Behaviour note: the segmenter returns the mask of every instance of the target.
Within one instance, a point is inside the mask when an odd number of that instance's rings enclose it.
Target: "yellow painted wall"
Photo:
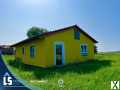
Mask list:
[[[54,64],[54,43],[57,42],[64,42],[64,46],[65,60],[65,64],[77,62],[88,60],[93,59],[94,57],[94,43],[87,37],[82,33],[80,33],[80,40],[75,40],[74,37],[74,30],[70,29],[72,30],[68,30],[67,32],[67,30],[64,32],[60,32],[50,36],[46,37],[46,39],[47,43],[46,41],[47,47],[46,46],[47,50],[47,54],[46,52],[47,58],[46,56],[47,64],[46,62],[47,66],[53,66]],[[88,46],[88,56],[81,56],[80,53],[80,45],[83,44],[87,44]]]
[[[16,47],[16,58],[20,58],[20,60],[21,60],[26,64],[38,66],[45,67],[45,42],[44,44],[45,40],[44,39],[42,40],[38,40],[40,39],[33,41],[25,44],[19,45]],[[35,46],[35,57],[31,58],[30,55],[30,46],[33,46],[31,45]],[[25,49],[25,53],[23,56],[22,51],[22,47],[26,48]]]
[[[45,67],[53,66],[54,64],[54,43],[57,42],[64,42],[65,64],[77,62],[83,61],[91,59],[95,58],[94,57],[94,43],[87,37],[82,33],[80,33],[80,40],[75,40],[74,37],[74,31],[71,27],[71,30],[55,33],[55,34],[47,36],[44,39],[40,40],[41,39],[35,40],[34,41],[24,44],[23,44],[16,46],[16,56],[17,58],[21,58],[22,61],[26,64],[38,66]],[[88,46],[88,56],[81,56],[80,51],[80,45],[83,44],[87,44]],[[30,47],[31,45],[35,45],[35,50],[36,48],[35,53],[36,53],[34,58],[31,58],[30,55]],[[25,55],[22,55],[22,47],[25,47]]]

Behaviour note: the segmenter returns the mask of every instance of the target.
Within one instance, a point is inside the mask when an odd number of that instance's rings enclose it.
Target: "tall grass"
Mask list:
[[[85,62],[74,64],[70,64],[63,67],[57,67],[43,68],[26,65],[21,62],[19,61],[21,60],[13,60],[13,56],[4,56],[4,60],[6,60],[8,64],[14,73],[16,73],[18,76],[27,81],[33,85],[40,87],[44,88],[42,89],[53,90],[74,90],[110,90],[110,81],[113,80],[120,80],[120,54],[119,52],[115,53],[102,53],[98,54],[95,56],[95,60]],[[48,82],[44,83],[38,82],[29,82],[32,80],[48,80]],[[64,80],[64,83],[61,85],[64,87],[59,87],[58,80],[60,79]]]

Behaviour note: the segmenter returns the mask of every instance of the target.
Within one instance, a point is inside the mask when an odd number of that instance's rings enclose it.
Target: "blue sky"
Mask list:
[[[113,51],[120,50],[120,4],[120,0],[0,0],[0,44],[12,44],[22,40],[26,38],[26,33],[28,29],[32,26],[35,26],[47,28],[49,30],[53,30],[61,28],[75,24],[79,25],[82,28],[89,34],[97,40],[99,41],[98,46],[99,51]]]

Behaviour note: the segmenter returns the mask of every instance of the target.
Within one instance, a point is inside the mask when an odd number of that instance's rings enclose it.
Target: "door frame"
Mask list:
[[[54,65],[57,66],[61,66],[65,64],[65,53],[64,46],[64,42],[58,41],[60,42],[54,42]],[[62,65],[56,65],[56,45],[62,45]]]

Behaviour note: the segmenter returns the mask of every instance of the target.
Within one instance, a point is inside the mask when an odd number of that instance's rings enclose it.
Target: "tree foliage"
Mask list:
[[[32,27],[28,30],[27,34],[28,38],[30,38],[38,36],[46,32],[48,32],[48,30],[43,28],[36,27]]]
[[[97,54],[98,53],[98,49],[96,45],[94,47],[94,53]]]

